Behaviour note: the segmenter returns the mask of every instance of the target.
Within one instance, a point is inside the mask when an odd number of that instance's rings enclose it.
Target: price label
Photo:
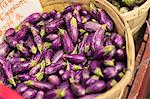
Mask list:
[[[42,12],[42,8],[40,3],[39,0],[0,0],[0,44],[3,40],[4,36],[6,30],[11,27],[15,28],[18,24],[19,26],[19,23],[25,19],[26,17],[35,12]]]

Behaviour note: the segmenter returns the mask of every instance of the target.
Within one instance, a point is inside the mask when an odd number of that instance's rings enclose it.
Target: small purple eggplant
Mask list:
[[[43,20],[47,20],[50,19],[50,14],[46,12],[44,12],[44,14],[43,12],[41,16]]]
[[[75,10],[73,12],[74,17],[77,19],[79,25],[82,21],[81,16],[80,17],[79,11]]]
[[[79,84],[74,83],[72,84],[71,85],[71,89],[74,95],[77,96],[84,96],[85,95],[85,91],[84,87]]]
[[[14,37],[18,40],[22,40],[26,38],[26,34],[28,33],[29,29],[26,25],[22,25],[24,26],[21,26],[21,30],[20,30],[16,33]]]
[[[85,86],[89,86],[93,84],[100,79],[98,78],[100,77],[93,75],[95,76],[93,76],[90,78],[85,82]]]
[[[86,88],[86,93],[90,93],[90,94],[102,92],[106,87],[106,83],[102,80],[98,80],[100,81],[97,81],[93,84]]]
[[[68,32],[70,32],[70,20],[71,20],[73,16],[71,12],[68,12],[65,16],[64,20],[65,18],[65,22]]]
[[[111,79],[115,78],[118,74],[118,71],[113,67],[106,67],[103,71],[104,77],[107,79]]]
[[[97,60],[92,60],[91,59],[90,64],[89,70],[93,73],[99,76],[103,77],[103,76],[100,66],[100,62]]]
[[[126,54],[125,49],[118,49],[115,54],[115,56],[116,60],[123,61],[126,59]]]
[[[82,23],[84,23],[88,22],[91,18],[91,17],[88,13],[87,16],[86,14],[84,18],[83,16]]]
[[[45,29],[47,33],[53,33],[58,31],[58,27],[59,29],[64,23],[63,19],[61,18],[57,19],[56,19],[52,21],[47,24],[46,23]]]
[[[120,62],[116,62],[115,65],[115,69],[119,72],[123,71],[126,67],[125,64],[126,63]]]
[[[59,75],[62,76],[64,74],[65,70],[66,69],[60,69],[59,71]]]
[[[81,71],[77,71],[74,78],[75,82],[80,82],[82,77],[82,72]]]
[[[81,65],[71,64],[70,65],[70,69],[74,70],[75,71],[81,70],[82,68],[82,66]]]
[[[60,19],[62,16],[63,15],[59,12],[58,11],[54,17],[54,19]]]
[[[3,41],[0,45],[0,56],[5,57],[8,53],[10,50],[10,48],[8,44],[4,41],[4,43]]]
[[[45,93],[44,99],[49,99],[49,98],[53,99],[57,99],[58,97],[58,95],[56,89],[52,89],[54,90],[50,90]]]
[[[107,84],[107,89],[109,89],[113,87],[113,86],[117,84],[117,81],[114,79],[112,79],[108,81]]]
[[[82,9],[80,13],[80,14],[84,16],[88,14],[88,11],[84,9]]]
[[[31,62],[30,64],[31,66],[32,67],[38,64],[38,63],[41,59],[42,57],[40,53],[35,54],[37,55],[32,56],[30,63]]]
[[[75,9],[74,8],[73,6],[69,6],[67,7],[63,10],[63,14],[66,13],[71,12]]]
[[[113,45],[113,43],[111,39],[106,39],[104,43],[104,47],[105,46]]]
[[[25,99],[30,99],[34,98],[37,92],[37,91],[33,89],[29,89],[25,91],[22,95]]]
[[[73,54],[71,55],[65,54],[64,57],[65,58],[72,63],[78,64],[83,63],[86,59],[83,55],[79,54]]]
[[[69,31],[70,35],[70,36],[74,44],[76,44],[78,40],[78,34],[79,36],[78,30],[78,26],[77,21],[75,17],[72,17],[70,21],[70,33]]]
[[[84,28],[86,31],[93,32],[97,31],[102,25],[98,23],[90,21],[89,21],[85,23]]]
[[[62,45],[61,37],[59,35],[52,43],[51,47],[53,48],[51,49],[59,50]]]
[[[53,55],[53,51],[50,49],[48,49],[44,55],[44,57],[46,65],[47,66],[51,64],[51,60]]]
[[[65,52],[70,53],[74,50],[74,46],[73,43],[70,38],[67,32],[68,31],[62,30],[64,29],[59,29],[60,34],[62,38],[64,49]]]
[[[14,64],[13,67],[13,72],[17,74],[18,73],[28,71],[30,67],[30,62],[26,61],[22,62],[19,62]]]
[[[60,86],[61,89],[69,89],[69,85],[70,85],[68,81],[65,81],[61,83]]]
[[[115,59],[105,59],[103,62],[105,66],[114,66],[115,64]]]
[[[23,75],[19,75],[16,77],[20,79],[18,80],[24,81],[29,80],[31,78],[30,75],[26,74],[21,74]]]
[[[60,69],[64,67],[64,64],[59,64],[55,63],[54,65],[53,63],[51,67],[51,65],[45,68],[45,74],[51,74],[55,73],[60,70]]]
[[[56,75],[51,75],[48,77],[48,81],[55,86],[61,85],[60,84],[60,78]]]
[[[36,74],[40,68],[40,64],[38,64],[32,68],[29,72],[30,73],[28,74],[32,76]]]
[[[81,80],[83,84],[90,78],[90,72],[84,68],[82,71],[81,77],[82,76]]]
[[[64,99],[73,99],[73,93],[72,95],[71,90],[65,90],[65,94]]]
[[[41,18],[41,14],[39,13],[33,13],[33,14],[29,16],[29,21],[31,24],[35,24],[39,22]]]
[[[57,14],[57,11],[53,9],[53,10],[50,11],[50,16],[53,17]]]
[[[67,70],[67,72],[66,70],[62,76],[62,80],[68,80],[70,76],[70,71]]]
[[[39,30],[34,27],[31,27],[31,31],[34,38],[34,40],[40,53],[42,53],[43,46],[42,42],[43,44],[42,39],[39,34]]]
[[[12,58],[8,57],[5,59],[11,63],[12,64],[16,64],[14,63],[26,61],[26,59],[24,58],[18,58],[14,57]]]
[[[37,52],[37,47],[35,45],[34,40],[33,42],[32,38],[29,38],[25,43],[24,45],[29,49],[30,49],[33,54],[36,54]]]
[[[61,50],[57,51],[53,56],[52,59],[52,63],[56,63],[57,61],[61,59],[64,54],[63,50]]]
[[[5,33],[6,37],[13,36],[14,36],[15,32],[15,29],[13,28],[9,28]]]
[[[45,90],[50,90],[54,88],[54,86],[52,84],[48,83],[41,82],[37,81],[30,80],[26,81],[24,83],[29,86],[34,87],[38,89]]]
[[[125,45],[125,41],[124,37],[118,34],[116,35],[115,36],[113,40],[114,45],[119,48],[120,48],[124,47],[122,46]]]
[[[16,47],[16,44],[18,44],[18,42],[16,38],[12,37],[7,37],[6,40],[8,44],[12,47]]]
[[[114,26],[114,24],[110,17],[108,16],[104,10],[100,9],[98,11],[99,18],[98,16],[99,20],[99,22],[102,24],[106,24],[106,26],[108,30],[108,31],[112,31]]]
[[[91,1],[90,4],[90,12],[93,17],[93,18],[97,20],[98,18],[98,12],[96,7]]]
[[[17,91],[18,93],[22,93],[26,91],[26,89],[27,91],[29,87],[26,85],[22,83],[21,83],[17,84],[16,92]]]
[[[38,91],[36,96],[35,99],[44,99],[44,92],[42,91]]]
[[[48,34],[45,38],[46,40],[51,42],[57,39],[58,37],[58,35],[56,34]]]
[[[0,57],[0,65],[1,67],[4,71],[7,77],[9,82],[13,85],[16,86],[16,84],[14,80],[12,68],[11,64],[8,62],[6,62],[6,60],[4,58]]]

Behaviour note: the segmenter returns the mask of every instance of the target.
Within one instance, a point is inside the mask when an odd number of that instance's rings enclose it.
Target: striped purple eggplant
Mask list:
[[[73,17],[72,12],[69,12],[65,15],[65,19],[64,17],[65,22],[68,32],[70,32],[70,21],[72,18]]]
[[[73,95],[71,91],[72,90],[67,90],[69,89],[65,90],[65,94],[64,99],[73,99]]]
[[[43,20],[47,20],[50,19],[50,14],[46,12],[43,12],[41,16],[41,17]]]
[[[73,43],[70,38],[66,30],[62,29],[59,29],[60,34],[63,42],[64,51],[68,53],[70,53],[74,50],[74,46]]]
[[[61,18],[57,19],[56,19],[46,24],[45,29],[47,33],[53,33],[58,31],[58,27],[59,29],[64,23],[63,19]]]
[[[80,14],[84,16],[88,14],[89,14],[87,10],[83,9],[82,9],[80,13]]]
[[[125,49],[121,48],[123,49],[117,49],[115,53],[115,56],[116,60],[122,61],[126,60],[126,53]]]
[[[103,77],[103,74],[100,67],[101,64],[100,63],[98,60],[91,60],[90,63],[89,70],[93,73],[99,76]]]
[[[30,79],[31,78],[30,75],[26,74],[21,74],[17,76],[18,79],[22,81],[25,81]]]
[[[65,81],[61,83],[60,86],[61,89],[66,89],[64,90],[69,89],[70,85],[68,81]]]
[[[46,40],[50,42],[51,42],[58,38],[58,35],[56,34],[49,34],[45,37],[45,41]]]
[[[88,14],[84,16],[82,20],[82,23],[86,23],[87,22],[91,19],[91,15]]]
[[[84,28],[86,31],[93,32],[97,31],[102,25],[98,23],[90,21],[89,21],[85,23]]]
[[[26,25],[22,25],[24,26],[21,26],[21,30],[20,30],[13,36],[18,40],[22,40],[26,38],[26,34],[28,33],[29,29]]]
[[[53,9],[53,10],[50,11],[50,17],[54,17],[57,13],[57,11]]]
[[[33,27],[31,27],[31,31],[34,38],[34,40],[37,46],[39,52],[42,53],[43,46],[42,42],[43,44],[42,39],[39,34],[39,30],[37,28]]]
[[[39,61],[41,60],[42,56],[40,53],[36,53],[38,54],[32,56],[30,63],[31,67],[32,67],[38,64]]]
[[[73,6],[69,6],[65,8],[62,13],[64,14],[70,12],[71,12],[75,9],[74,8]]]
[[[24,43],[25,47],[28,47],[26,48],[30,49],[30,51],[34,54],[38,53],[37,52],[37,48],[32,38],[30,38]]]
[[[91,1],[89,6],[90,8],[90,12],[93,17],[93,18],[97,20],[98,18],[98,12],[96,7]]]
[[[17,74],[17,73],[21,73],[29,70],[30,68],[30,62],[29,61],[25,61],[23,62],[18,62],[13,65],[13,72]]]
[[[16,38],[12,37],[8,37],[7,36],[6,41],[11,47],[16,47],[16,44],[18,44],[18,40]]]
[[[78,40],[78,34],[79,36],[78,30],[78,26],[77,21],[75,17],[72,17],[70,21],[70,30],[69,34],[74,44],[76,44]]]
[[[70,76],[70,71],[68,70],[66,70],[62,76],[62,80],[68,80]]]
[[[74,10],[73,13],[74,17],[77,19],[78,23],[78,25],[81,24],[82,20],[80,14],[78,10]]]
[[[31,88],[27,90],[21,95],[26,99],[31,99],[35,97],[37,92],[37,90],[31,89]]]
[[[52,43],[51,47],[53,48],[51,49],[59,50],[61,48],[62,44],[61,37],[59,35]]]
[[[63,50],[58,50],[53,56],[51,60],[52,60],[52,63],[56,63],[57,61],[61,59],[64,54]]]
[[[55,86],[61,85],[60,84],[60,78],[56,75],[51,75],[48,77],[48,81]]]
[[[74,54],[68,55],[70,54],[64,54],[63,57],[72,63],[78,64],[82,63],[86,60],[85,56],[84,56],[80,54]]]
[[[3,58],[1,56],[0,58],[0,66],[3,70],[5,73],[7,77],[9,82],[13,85],[16,86],[16,84],[14,80],[12,68],[11,64]]]
[[[54,19],[60,19],[62,16],[63,15],[59,12],[58,11],[54,17]]]
[[[87,87],[86,89],[86,93],[90,93],[90,94],[102,92],[106,87],[106,83],[102,80],[98,80],[100,81],[97,81],[93,84]]]
[[[57,90],[55,89],[51,90],[50,90],[45,93],[44,99],[49,99],[49,98],[53,99],[57,99],[58,97]]]
[[[44,82],[46,83],[37,81],[29,80],[27,81],[24,82],[24,83],[29,86],[34,87],[37,89],[46,90],[50,90],[54,88],[54,86],[52,84],[48,83]]]
[[[75,74],[74,80],[76,81],[74,82],[80,82],[82,77],[82,72],[81,71],[77,71]]]
[[[74,70],[75,71],[81,70],[83,67],[83,66],[79,64],[79,65],[74,64],[70,64],[70,69]]]
[[[115,65],[115,69],[119,72],[123,71],[126,67],[125,63],[121,62],[116,62]]]
[[[0,46],[0,55],[1,57],[5,57],[8,53],[10,51],[10,47],[5,41],[1,43]]]
[[[14,36],[15,32],[15,29],[14,28],[10,28],[5,32],[6,38],[10,36]]]
[[[51,64],[51,60],[53,55],[53,51],[54,50],[48,49],[44,55],[44,58],[46,66],[47,66]]]
[[[16,92],[17,91],[18,93],[22,93],[26,91],[26,89],[27,91],[29,87],[26,85],[22,83],[21,83],[17,84]]]
[[[84,96],[85,95],[85,91],[84,87],[79,84],[73,83],[69,86],[71,86],[71,89],[74,95],[77,96]]]
[[[95,83],[95,82],[99,80],[99,77],[94,75],[92,77],[88,79],[85,83],[85,87],[86,85],[87,87]]]
[[[34,13],[29,16],[29,21],[31,24],[35,24],[39,22],[41,18],[41,14],[39,13]]]
[[[118,71],[113,67],[106,67],[103,71],[104,77],[107,79],[112,79],[116,77],[117,77],[118,73]]]
[[[29,76],[30,74],[31,76],[36,74],[40,68],[40,64],[38,64],[32,68],[29,72]]]
[[[81,80],[82,84],[86,84],[85,83],[90,77],[90,73],[87,69],[83,68],[85,69],[82,69],[82,73],[81,76],[82,76]]]
[[[44,92],[42,91],[38,91],[36,95],[35,99],[44,99]]]
[[[113,42],[116,47],[120,48],[124,47],[122,46],[125,45],[125,41],[124,37],[118,34],[116,34],[113,39]]]

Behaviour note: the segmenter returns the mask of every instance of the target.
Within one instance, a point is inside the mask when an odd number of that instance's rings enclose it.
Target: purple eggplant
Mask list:
[[[34,87],[38,89],[45,90],[50,90],[54,88],[54,86],[52,84],[48,83],[41,82],[37,81],[30,80],[26,81],[24,83],[29,86]]]
[[[59,75],[62,76],[64,74],[65,70],[66,69],[60,69],[59,71]]]
[[[88,79],[85,83],[85,86],[89,86],[93,84],[100,79],[99,78],[99,77],[95,75],[92,76],[92,77]]]
[[[51,49],[59,50],[62,45],[61,37],[59,35],[52,43],[51,47],[53,48]]]
[[[113,87],[113,86],[117,84],[117,81],[114,79],[112,79],[108,81],[107,84],[107,89],[109,89]]]
[[[69,82],[67,81],[65,81],[61,83],[60,86],[61,89],[69,89]]]
[[[116,47],[120,48],[124,47],[122,46],[125,45],[125,41],[124,37],[118,34],[114,36],[113,42]]]
[[[31,27],[31,31],[34,38],[34,40],[37,46],[39,52],[42,53],[43,46],[42,42],[43,44],[42,39],[39,34],[39,30],[34,27]]]
[[[53,63],[51,67],[51,65],[45,68],[45,74],[51,74],[55,73],[60,70],[60,69],[64,67],[64,64],[59,64],[55,63],[54,65]]]
[[[26,61],[26,59],[24,58],[20,58],[12,57],[14,58],[7,57],[7,59],[5,59],[11,63],[12,64],[16,64],[14,63]]]
[[[54,19],[58,19],[62,17],[62,14],[59,12],[58,11],[54,17]]]
[[[6,63],[6,60],[4,58],[0,57],[0,65],[1,67],[4,71],[7,77],[9,82],[13,85],[16,86],[16,84],[14,80],[12,69],[12,68],[11,64],[7,61]]]
[[[44,92],[42,91],[38,91],[36,96],[35,99],[44,99]]]
[[[30,74],[31,76],[36,74],[40,68],[40,64],[38,64],[32,68],[29,72],[29,76]]]
[[[79,49],[79,53],[83,53],[84,51],[85,44],[87,41],[89,34],[87,33],[85,33],[83,38],[81,42],[81,44],[78,49]]]
[[[73,13],[74,16],[77,20],[79,25],[82,21],[80,14],[78,10],[74,10]]]
[[[16,44],[18,44],[18,42],[16,38],[12,37],[7,37],[6,40],[8,44],[12,47],[16,47]]]
[[[72,17],[70,21],[70,33],[69,31],[70,35],[70,36],[74,44],[76,44],[78,40],[78,34],[79,36],[78,30],[78,26],[77,21],[75,17]]]
[[[29,87],[26,85],[22,83],[21,83],[17,84],[16,92],[17,91],[18,93],[22,93],[26,91],[26,89],[27,91]]]
[[[43,12],[41,16],[43,20],[47,20],[50,19],[50,14],[46,12],[44,12],[44,14]]]
[[[49,99],[49,98],[53,99],[57,99],[58,97],[57,90],[55,89],[51,90],[50,90],[45,93],[44,99]]]
[[[15,29],[13,28],[9,28],[5,33],[6,37],[13,36],[14,36],[15,32]]]
[[[87,16],[86,14],[84,18],[83,16],[82,23],[84,23],[88,22],[91,18],[91,17],[88,13]]]
[[[74,70],[75,71],[81,70],[82,68],[82,66],[81,65],[71,64],[70,65],[70,69]]]
[[[104,42],[104,46],[114,45],[113,44],[113,43],[111,39],[106,39]]]
[[[115,55],[116,60],[124,61],[126,58],[126,53],[125,49],[117,49]]]
[[[102,80],[98,80],[100,81],[97,81],[93,84],[86,88],[86,93],[90,93],[90,94],[102,92],[106,87],[106,83]]]
[[[80,82],[82,77],[82,72],[81,71],[77,71],[75,74],[74,80],[76,81],[74,82]]]
[[[103,62],[105,66],[114,66],[115,64],[115,59],[105,59]]]
[[[86,69],[84,68],[82,71],[81,77],[82,76],[81,80],[83,84],[90,78],[90,72]]]
[[[107,29],[108,31],[112,31],[114,26],[114,24],[110,17],[108,16],[104,10],[100,9],[98,11],[99,18],[98,16],[99,20],[99,22],[102,24],[106,24]]]
[[[31,66],[32,67],[38,64],[38,63],[41,59],[42,57],[40,53],[35,54],[37,55],[32,56],[30,63],[31,62],[30,64]]]
[[[67,72],[66,70],[62,76],[62,80],[66,80],[69,79],[70,75],[70,71],[67,70]]]
[[[61,35],[63,43],[64,49],[65,52],[70,53],[74,50],[74,46],[73,43],[70,38],[67,32],[68,31],[62,30],[64,29],[59,29],[59,31]]]
[[[83,63],[86,59],[83,55],[79,54],[74,54],[70,55],[68,54],[64,54],[66,55],[62,56],[72,63],[78,64]]]
[[[57,11],[53,9],[53,10],[50,11],[50,16],[53,17],[57,14]]]
[[[76,10],[80,12],[81,8],[82,10],[81,4],[77,4],[74,6],[74,10]]]
[[[16,77],[20,79],[18,80],[24,81],[29,80],[31,78],[30,75],[26,74],[21,74],[23,75],[19,75]]]
[[[82,9],[80,13],[80,14],[84,16],[88,14],[88,11],[84,9]]]
[[[48,81],[55,86],[61,85],[60,84],[60,78],[56,75],[51,75],[48,77]]]
[[[113,67],[106,67],[103,71],[104,77],[107,79],[112,79],[116,77],[117,77],[118,73],[118,71]]]
[[[97,20],[98,18],[98,12],[96,7],[91,1],[89,7],[90,5],[90,12],[93,17],[93,18]]]
[[[72,95],[71,90],[65,90],[65,94],[64,99],[73,99],[73,93]]]
[[[53,55],[53,51],[50,49],[48,49],[44,55],[44,57],[46,65],[47,66],[51,64],[51,60]]]
[[[85,95],[85,91],[84,87],[79,84],[74,83],[72,84],[71,85],[71,89],[74,95],[77,96],[84,96]]]
[[[34,40],[33,42],[32,38],[29,38],[25,43],[24,45],[29,49],[30,49],[33,54],[36,54],[37,52],[37,47],[35,45]]]
[[[41,14],[39,13],[33,13],[33,14],[29,16],[29,21],[31,24],[35,24],[39,22],[41,19]]]
[[[28,33],[29,29],[26,25],[24,25],[20,28],[22,29],[20,30],[16,33],[14,37],[18,40],[21,40],[26,38],[26,34]]]
[[[5,72],[4,74],[4,70],[2,70],[2,69],[1,66],[2,67],[0,63],[0,82],[0,83],[5,84],[7,80],[6,77]]]
[[[25,99],[30,99],[34,98],[37,92],[37,91],[33,89],[29,89],[25,91],[22,95]]]
[[[64,54],[63,50],[61,50],[57,51],[53,56],[52,59],[52,63],[56,63],[57,61],[61,59]]]
[[[120,62],[116,62],[115,65],[115,69],[119,72],[123,71],[126,67],[125,64],[126,63]]]
[[[103,77],[103,74],[100,67],[100,62],[97,60],[92,60],[91,59],[90,64],[89,70],[93,73],[99,76]]]
[[[46,24],[45,29],[47,33],[53,33],[58,31],[58,27],[59,29],[64,23],[63,19],[61,18],[57,19],[56,19]]]
[[[8,53],[10,50],[10,48],[8,44],[4,41],[4,43],[3,41],[0,45],[0,56],[5,57]]]
[[[71,12],[75,9],[74,8],[73,6],[69,6],[67,7],[63,10],[63,14],[66,13]]]
[[[46,40],[51,42],[57,39],[58,37],[58,35],[56,34],[48,34],[45,38]]]
[[[72,12],[68,12],[65,16],[64,20],[65,18],[65,22],[68,32],[70,32],[70,21],[72,18],[73,17]]]

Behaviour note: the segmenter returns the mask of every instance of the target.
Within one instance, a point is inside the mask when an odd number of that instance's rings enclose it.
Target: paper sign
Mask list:
[[[0,44],[3,40],[4,34],[7,29],[11,27],[15,28],[18,24],[19,26],[19,23],[25,19],[26,17],[35,12],[42,12],[42,8],[40,3],[39,0],[0,0]]]

